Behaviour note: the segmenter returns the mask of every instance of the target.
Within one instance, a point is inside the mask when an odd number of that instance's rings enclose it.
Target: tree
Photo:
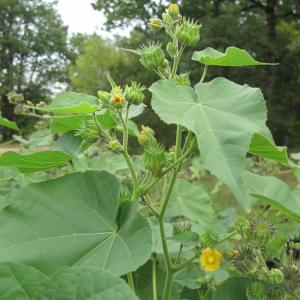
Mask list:
[[[67,44],[67,27],[63,25],[62,21],[54,7],[54,3],[46,2],[39,0],[0,0],[0,90],[0,94],[2,115],[7,118],[13,120],[14,118],[12,105],[8,104],[7,95],[12,90],[24,94],[25,98],[32,100],[39,100],[47,96],[54,87],[56,83],[61,83],[66,80],[65,71],[65,63],[68,55]],[[11,133],[5,129],[4,137],[9,138]]]
[[[299,52],[294,50],[295,33],[300,31],[300,2],[296,0],[281,1],[277,0],[241,0],[237,1],[221,0],[204,0],[200,1],[180,0],[182,14],[192,18],[199,19],[206,25],[202,28],[201,42],[187,54],[181,65],[182,70],[190,69],[194,70],[191,74],[192,81],[197,82],[200,73],[199,66],[190,60],[191,55],[194,50],[207,47],[209,45],[219,50],[224,51],[230,41],[236,46],[250,51],[252,55],[260,58],[261,60],[280,63],[278,67],[265,69],[251,68],[243,70],[235,70],[228,68],[210,70],[210,74],[228,77],[236,82],[243,83],[247,82],[253,86],[261,85],[268,102],[270,126],[278,143],[296,147],[300,142],[299,136],[300,128],[299,120],[300,116],[299,101],[300,87],[298,83],[300,77]],[[95,0],[93,7],[104,12],[107,17],[107,28],[130,24],[135,25],[134,31],[142,32],[145,37],[152,36],[153,40],[157,39],[159,33],[150,31],[146,26],[149,17],[156,17],[164,8],[169,1],[131,0],[126,2],[118,0],[111,1],[105,0]],[[143,18],[146,23],[136,23],[137,18]],[[127,42],[128,46],[131,39]]]

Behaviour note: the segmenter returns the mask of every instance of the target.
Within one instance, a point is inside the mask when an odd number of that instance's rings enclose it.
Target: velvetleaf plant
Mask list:
[[[137,54],[144,67],[156,73],[160,79],[148,88],[152,95],[151,106],[163,122],[176,125],[175,146],[167,150],[157,139],[154,130],[144,124],[139,132],[131,119],[143,113],[146,87],[135,81],[123,88],[108,75],[111,91],[99,91],[97,97],[76,92],[63,92],[56,96],[51,104],[34,106],[28,100],[24,105],[11,94],[11,101],[17,104],[18,112],[50,120],[53,133],[62,134],[61,141],[51,150],[22,154],[7,151],[0,158],[0,165],[16,168],[24,174],[43,171],[70,163],[73,167],[77,156],[87,152],[93,145],[100,143],[124,159],[131,181],[130,185],[106,171],[91,170],[84,172],[72,172],[62,177],[28,185],[15,192],[1,207],[0,216],[0,299],[143,299],[163,300],[178,299],[283,299],[288,295],[295,297],[300,281],[300,270],[290,257],[284,265],[269,270],[265,260],[266,245],[270,242],[275,229],[269,221],[262,217],[239,217],[233,229],[222,238],[209,233],[199,235],[192,225],[214,221],[206,193],[200,188],[178,178],[183,167],[195,156],[200,156],[206,169],[229,187],[241,208],[248,212],[256,199],[276,209],[296,222],[300,222],[300,209],[286,184],[274,177],[262,177],[246,170],[247,153],[288,165],[286,149],[274,145],[271,134],[266,125],[267,113],[265,101],[260,89],[238,84],[221,77],[205,82],[209,66],[233,67],[273,65],[257,61],[247,51],[231,46],[224,53],[211,48],[194,52],[192,59],[203,65],[203,72],[199,82],[192,86],[188,73],[177,72],[184,49],[198,45],[202,25],[196,21],[180,16],[178,4],[171,4],[162,15],[149,21],[149,27],[156,31],[164,29],[170,40],[166,46],[167,58],[161,43],[150,43],[130,52]],[[231,266],[230,277],[217,287],[210,277],[190,283],[183,275],[194,271],[200,278],[199,272],[216,272],[223,263]],[[128,151],[129,135],[136,137],[143,151],[143,168]],[[151,286],[147,295],[136,283],[150,265]],[[178,200],[181,210],[174,220],[171,216],[172,198],[182,198],[184,194],[186,201]],[[229,254],[219,247],[232,239],[240,246]],[[2,118],[0,123],[18,131],[16,124]],[[180,294],[183,287],[190,288],[193,298]],[[205,207],[196,211],[187,207],[196,207],[197,201],[203,201]],[[154,189],[159,187],[159,197],[153,198]],[[161,243],[154,242],[158,235]],[[289,249],[298,247],[295,243]],[[127,283],[120,276],[127,279]]]

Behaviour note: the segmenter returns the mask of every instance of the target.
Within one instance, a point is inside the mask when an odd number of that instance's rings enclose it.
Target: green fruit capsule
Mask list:
[[[144,164],[145,168],[153,172],[154,174],[159,175],[164,167],[166,166],[167,160],[166,154],[164,149],[161,145],[158,145],[154,146],[150,146],[145,148],[144,157],[143,155]]]
[[[249,285],[246,290],[246,295],[248,300],[267,300],[267,296],[265,286],[260,283],[253,283]]]
[[[157,69],[157,68],[161,67],[165,59],[163,50],[161,48],[161,44],[157,43],[159,44],[151,44],[140,49],[140,60],[143,65],[147,68],[153,70]]]
[[[146,88],[135,82],[132,82],[130,86],[126,86],[125,91],[125,97],[128,102],[132,104],[137,105],[143,102],[145,98],[144,92]]]
[[[179,41],[188,46],[194,46],[200,39],[200,30],[202,26],[196,22],[195,21],[184,18],[181,24],[176,27],[176,35]]]

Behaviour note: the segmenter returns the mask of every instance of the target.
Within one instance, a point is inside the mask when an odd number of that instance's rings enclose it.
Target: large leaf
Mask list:
[[[270,205],[297,222],[300,222],[300,199],[296,199],[290,189],[289,186],[278,178],[274,177],[260,176],[246,171],[244,175],[246,188],[251,195],[268,205]]]
[[[74,132],[70,131],[65,133],[56,141],[56,143],[52,146],[52,150],[57,151],[61,151],[68,154],[73,155],[79,154],[81,145],[82,143],[82,138]]]
[[[83,173],[76,173],[53,180],[29,185],[17,192],[11,200],[9,205],[0,212],[0,261],[13,261],[28,264],[40,270],[46,274],[50,274],[65,266],[86,266],[109,270],[119,275],[134,270],[147,261],[150,257],[152,244],[150,227],[147,221],[138,214],[134,204],[125,204],[119,210],[119,183],[114,176],[106,172],[97,172],[90,171]]]
[[[255,134],[252,139],[249,148],[249,153],[253,154],[254,155],[273,160],[281,163],[288,164],[288,159],[287,148],[285,147],[279,147],[273,144],[273,142],[268,139],[268,138],[264,136],[259,134]]]
[[[72,113],[90,113],[95,112],[99,109],[99,105],[97,97],[89,95],[83,93],[67,92],[61,92],[54,98],[51,104],[45,107],[39,108],[40,110],[57,114]]]
[[[228,185],[235,196],[243,207],[249,208],[249,202],[243,188],[242,175],[244,168],[246,155],[253,135],[265,131],[266,113],[265,101],[260,90],[256,88],[252,88],[247,85],[238,85],[224,78],[217,78],[210,82],[196,85],[195,89],[189,87],[176,85],[175,81],[169,80],[161,80],[153,84],[150,88],[152,95],[152,107],[162,120],[168,124],[179,124],[191,130],[197,137],[198,144],[205,167],[222,181]]]
[[[246,288],[252,283],[256,280],[251,278],[245,277],[231,277],[218,286],[213,295],[212,300],[247,300],[246,292]]]
[[[16,131],[20,131],[20,130],[15,122],[9,120],[1,116],[0,117],[0,126],[2,126],[12,129]]]
[[[193,184],[188,181],[181,179],[177,180],[173,190],[172,199],[173,201],[170,202],[169,214],[172,209],[172,214],[177,216],[182,215],[195,221],[201,224],[205,224],[210,221],[214,213],[209,195],[205,191],[200,185]]]
[[[271,65],[275,65],[272,63],[266,63],[260,62],[254,59],[247,51],[240,49],[236,47],[228,47],[224,53],[209,47],[201,51],[197,51],[193,53],[192,60],[193,60],[206,65],[221,66],[233,67],[244,66],[248,66]]]
[[[50,168],[62,166],[73,157],[65,153],[58,151],[49,151],[37,152],[30,154],[21,154],[14,152],[10,151],[6,152],[0,156],[0,166],[5,166],[17,168],[20,172],[25,173],[29,173],[46,170]]]
[[[43,274],[30,266],[7,262],[0,264],[0,288],[1,300],[80,300],[86,300],[90,299],[99,300],[125,300],[130,299],[135,300],[139,299],[133,293],[127,284],[123,280],[108,272],[90,268],[79,267],[65,268],[54,274],[52,278],[48,278]]]
[[[0,263],[0,290],[1,300],[31,300],[35,299],[38,300],[37,296],[45,287],[47,283],[48,279],[45,275],[40,272],[32,267],[24,265],[7,262],[3,262],[5,263]]]

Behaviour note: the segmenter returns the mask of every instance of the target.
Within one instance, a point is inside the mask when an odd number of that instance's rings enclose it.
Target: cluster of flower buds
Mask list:
[[[123,151],[123,147],[119,141],[115,139],[115,140],[110,141],[108,146],[111,151],[116,152],[118,153]]]
[[[140,144],[141,145],[145,147],[148,146],[154,146],[157,144],[157,140],[156,140],[154,132],[150,127],[142,125],[141,127],[141,131],[139,135],[138,136],[138,141]]]
[[[8,101],[12,104],[17,104],[17,105],[22,103],[24,102],[24,98],[23,94],[18,93],[14,91],[12,91],[8,93],[7,96]]]
[[[146,89],[145,87],[136,82],[132,82],[130,85],[126,85],[125,92],[125,97],[127,101],[131,104],[137,105],[141,104],[144,101],[145,97],[144,92]]]

